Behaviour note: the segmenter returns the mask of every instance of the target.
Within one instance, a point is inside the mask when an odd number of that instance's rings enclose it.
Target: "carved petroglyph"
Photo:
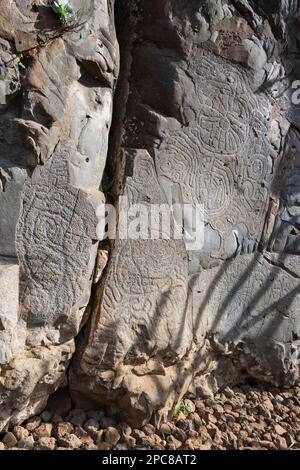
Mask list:
[[[182,325],[183,305],[186,297],[185,268],[178,245],[174,242],[164,241],[129,241],[120,243],[118,253],[113,262],[111,270],[104,293],[102,308],[102,320],[114,334],[115,344],[107,344],[107,334],[100,334],[101,329],[99,329],[99,339],[102,339],[101,350],[105,347],[106,353],[104,362],[112,360],[114,364],[118,364],[131,349],[142,350],[144,354],[153,354],[157,348],[164,349],[168,347],[169,335],[172,330],[172,338],[176,337],[176,331],[182,326],[185,330],[189,325]],[[177,263],[175,268],[170,270],[171,263]],[[104,323],[100,327],[105,327]]]
[[[270,105],[266,99],[260,96],[255,96],[251,89],[249,79],[234,66],[222,61],[222,69],[215,67],[218,71],[218,81],[213,65],[220,60],[211,55],[210,62],[203,56],[196,64],[196,71],[199,76],[197,83],[199,110],[197,120],[185,129],[171,133],[163,142],[156,156],[156,165],[159,178],[167,178],[181,187],[184,202],[203,205],[206,213],[206,220],[225,239],[229,237],[239,224],[243,224],[247,229],[245,237],[258,243],[265,214],[268,197],[268,186],[272,178],[274,152],[268,140],[268,124]]]
[[[119,50],[115,32],[114,1],[100,0],[71,0],[72,5],[80,17],[79,25],[67,31],[60,29],[58,21],[47,2],[28,2],[13,0],[8,3],[0,2],[0,127],[0,403],[0,431],[16,425],[43,410],[49,397],[63,382],[66,386],[66,370],[75,347],[73,341],[91,312],[86,309],[89,302],[98,242],[96,231],[99,204],[105,201],[100,189],[108,150],[108,139],[112,115],[112,98],[118,73]],[[95,280],[101,275],[101,262]]]
[[[23,196],[21,217],[18,225],[17,242],[18,255],[21,266],[21,273],[22,284],[20,298],[23,317],[30,323],[45,324],[52,324],[67,315],[71,307],[77,305],[83,292],[87,285],[87,272],[92,244],[95,234],[97,222],[93,208],[87,200],[87,196],[83,191],[72,186],[69,181],[68,155],[73,149],[69,146],[61,144],[53,156],[44,167],[36,169],[32,178],[25,185]]]
[[[185,352],[191,339],[191,322],[189,318],[184,318],[184,309],[186,298],[187,274],[187,265],[183,242],[171,240],[117,240],[111,260],[101,304],[101,314],[89,341],[85,357],[89,363],[93,356],[101,367],[115,367],[126,358],[129,363],[143,361],[143,357],[168,348],[170,339],[176,344],[176,338],[181,337],[176,346],[179,355]],[[146,151],[133,152],[134,158],[131,162],[134,169],[132,177],[127,178],[124,193],[132,204],[140,202],[147,205],[164,202],[164,196],[159,186],[155,172],[153,161]],[[179,335],[181,328],[185,334]]]
[[[299,380],[299,361],[292,358],[292,346],[299,357],[299,270],[297,256],[265,251],[280,207],[288,210],[290,215],[297,216],[299,186],[296,176],[276,187],[276,177],[281,156],[283,161],[282,180],[288,176],[289,158],[281,154],[287,129],[284,116],[286,108],[285,97],[276,98],[260,87],[265,73],[253,74],[247,67],[257,71],[265,62],[267,48],[269,65],[276,59],[279,43],[273,34],[275,24],[286,24],[277,12],[270,28],[267,17],[263,18],[265,38],[255,37],[256,27],[249,27],[249,18],[261,22],[260,13],[247,11],[247,22],[231,4],[228,17],[224,18],[229,34],[222,35],[225,24],[218,25],[210,40],[201,45],[202,38],[211,31],[219,10],[223,12],[224,2],[209,1],[199,10],[199,2],[176,2],[159,7],[159,16],[146,1],[137,18],[136,31],[139,41],[134,41],[128,73],[122,90],[127,98],[121,147],[117,159],[129,147],[145,149],[153,156],[155,167],[146,151],[136,149],[132,165],[125,168],[125,191],[130,203],[184,203],[205,205],[205,245],[200,251],[192,251],[172,241],[115,240],[88,334],[81,343],[81,348],[72,369],[71,386],[78,396],[80,392],[107,407],[109,412],[142,424],[144,417],[154,419],[175,407],[194,379],[197,391],[211,394],[226,383],[242,382],[247,376],[276,384],[292,384]],[[274,240],[279,238],[282,220],[289,225],[290,235],[297,236],[297,219],[278,218]],[[279,204],[282,186],[294,186],[289,204]],[[208,50],[236,60],[239,54],[243,65],[232,64]],[[208,374],[211,384],[204,389],[196,383]],[[119,215],[122,209],[120,198],[118,202]]]

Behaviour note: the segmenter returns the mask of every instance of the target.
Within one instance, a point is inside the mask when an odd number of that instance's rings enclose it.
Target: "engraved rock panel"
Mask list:
[[[143,393],[145,377],[151,368],[163,370],[163,363],[172,362],[175,358],[182,359],[188,350],[192,340],[192,318],[186,308],[187,294],[187,262],[183,240],[147,240],[117,239],[105,279],[104,290],[92,320],[93,328],[88,338],[80,364],[75,361],[71,376],[71,387],[76,397],[80,393],[99,397],[103,395],[103,389],[111,389],[111,397],[106,399],[112,406],[125,383],[130,383],[126,396],[128,400],[132,400],[133,414],[141,412],[144,420],[145,410],[138,399]],[[146,151],[129,151],[128,160],[133,168],[133,176],[127,177],[123,196],[128,199],[120,201],[119,214],[132,204],[142,203],[150,210],[151,204],[165,204],[165,197],[158,183],[153,160]],[[147,393],[154,399],[164,400],[152,384]],[[172,381],[168,375],[163,381],[167,391]],[[119,412],[126,414],[125,398],[124,405],[120,404]],[[144,365],[145,373],[136,371],[136,366]],[[93,384],[93,378],[98,377],[97,384]],[[111,377],[107,376],[106,371],[112,371]],[[76,374],[82,375],[80,382]]]
[[[130,201],[148,203],[163,201],[170,206],[175,203],[203,204],[205,211],[204,248],[199,251],[190,251],[172,241],[127,241],[117,239],[112,245],[111,258],[99,288],[95,310],[85,337],[81,342],[70,371],[70,384],[75,401],[80,404],[90,400],[107,408],[110,412],[142,425],[148,418],[163,420],[186,391],[212,393],[224,384],[241,382],[250,377],[280,385],[299,382],[299,302],[297,165],[287,143],[290,75],[294,65],[279,53],[287,43],[296,58],[296,19],[295,2],[284,2],[268,9],[265,2],[223,2],[216,0],[198,2],[146,0],[135,4],[132,11],[133,36],[126,30],[122,40],[127,41],[124,79],[120,85],[118,107],[123,133],[115,138],[116,160],[119,172],[116,188],[116,204],[120,216],[122,207],[120,196],[127,194]],[[120,156],[134,148],[135,165],[123,165]],[[169,287],[171,295],[159,305],[158,301]],[[158,329],[153,327],[155,317]]]
[[[241,225],[245,227],[244,242],[248,239],[258,244],[266,215],[270,186],[273,176],[274,159],[277,157],[268,139],[269,124],[272,105],[263,94],[255,95],[252,91],[249,77],[236,67],[202,51],[194,62],[194,68],[197,75],[197,121],[181,131],[175,131],[163,141],[156,155],[156,165],[159,177],[168,179],[180,186],[184,202],[203,205],[205,212],[205,221],[220,234],[223,240],[223,258],[226,254],[226,241]]]
[[[117,2],[123,55],[122,74],[118,89],[109,163],[105,180],[118,211],[117,239],[111,242],[109,262],[100,258],[95,277],[93,273],[98,246],[98,205],[104,198],[100,190],[106,162],[114,87],[118,73],[118,51],[112,0],[71,0],[77,17],[64,29],[45,1],[25,2],[0,0],[0,254],[12,258],[0,261],[0,431],[44,409],[49,394],[66,382],[66,371],[74,351],[74,338],[85,324],[69,373],[69,385],[78,406],[99,405],[139,426],[152,417],[159,422],[170,414],[186,391],[216,390],[219,386],[252,378],[281,385],[299,382],[299,148],[297,108],[289,113],[289,82],[299,73],[299,21],[296,0],[271,2],[204,0],[200,2],[145,0]],[[153,204],[191,203],[205,206],[204,248],[192,252],[182,240],[122,236],[126,207],[141,203],[148,214]],[[102,276],[88,309],[91,282]],[[19,290],[9,291],[9,285],[18,282]],[[108,250],[105,242],[98,253]],[[139,227],[128,222],[128,230]]]
[[[51,325],[66,321],[70,308],[74,306],[81,307],[80,302],[88,285],[91,274],[89,269],[93,240],[96,240],[96,232],[97,220],[93,206],[87,199],[87,195],[81,190],[71,186],[68,165],[68,156],[73,150],[71,146],[60,144],[52,158],[42,167],[35,170],[31,180],[25,184],[21,215],[18,226],[17,239],[17,248],[21,269],[21,275],[22,283],[20,297],[22,317],[30,324],[37,325]]]

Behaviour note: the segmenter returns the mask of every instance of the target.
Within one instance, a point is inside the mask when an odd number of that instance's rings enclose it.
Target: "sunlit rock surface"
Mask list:
[[[297,77],[298,62],[295,58],[295,34],[299,29],[296,2],[191,2],[178,1],[142,1],[132,10],[133,38],[126,29],[121,39],[132,46],[120,76],[127,75],[121,84],[123,92],[129,91],[123,119],[124,134],[118,155],[125,160],[119,194],[142,204],[154,203],[203,205],[205,212],[204,245],[201,250],[191,251],[182,243],[164,240],[154,241],[117,240],[113,245],[111,260],[95,301],[91,321],[79,346],[71,371],[71,387],[75,400],[83,404],[87,398],[106,405],[109,410],[124,419],[142,423],[154,415],[158,421],[165,418],[186,390],[208,396],[224,384],[239,382],[248,377],[281,385],[299,381],[299,236],[298,231],[299,205],[298,176],[300,151],[296,109],[291,113],[289,85],[292,77]]]
[[[74,339],[85,320],[84,313],[90,298],[94,267],[97,254],[97,208],[105,199],[100,185],[105,167],[108,147],[108,136],[112,115],[113,93],[118,73],[118,47],[115,34],[113,2],[88,0],[84,2],[72,1],[75,15],[67,25],[62,25],[47,1],[0,1],[1,110],[0,119],[0,389],[0,429],[9,424],[14,424],[43,409],[50,394],[66,381],[65,372],[75,348]]]
[[[210,397],[221,385],[241,383],[247,378],[291,387],[299,381],[299,274],[299,219],[300,119],[296,101],[292,104],[292,81],[299,79],[299,2],[284,0],[235,1],[129,0],[70,1],[76,13],[67,24],[62,24],[47,1],[0,1],[0,3],[0,429],[16,424],[44,409],[49,396],[61,386],[68,387],[76,407],[103,407],[110,413],[139,426],[150,419],[165,421],[185,392]],[[122,215],[128,205],[141,204],[147,212],[156,204],[170,208],[172,222],[182,234],[186,227],[173,210],[174,205],[202,206],[204,215],[203,244],[193,250],[187,238],[168,239],[165,228],[148,239],[123,238]],[[116,239],[102,240],[100,204],[113,202],[117,216]],[[122,52],[120,74],[118,41]],[[191,224],[191,214],[184,219],[185,224]]]

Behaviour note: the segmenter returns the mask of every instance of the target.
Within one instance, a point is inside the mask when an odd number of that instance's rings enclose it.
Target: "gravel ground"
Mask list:
[[[273,388],[246,386],[232,388],[228,387],[211,399],[182,400],[172,420],[164,424],[158,429],[149,424],[140,429],[133,429],[125,423],[119,423],[108,417],[101,411],[85,411],[73,409],[65,419],[46,410],[40,415],[27,420],[22,426],[17,426],[0,436],[0,450],[67,450],[81,449],[86,450],[125,450],[129,449],[142,450],[178,450],[232,450],[236,449],[255,450],[261,449],[270,450],[282,449],[300,450],[300,388],[280,390]]]

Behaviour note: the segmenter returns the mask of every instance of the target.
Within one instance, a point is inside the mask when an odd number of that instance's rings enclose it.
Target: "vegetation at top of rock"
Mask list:
[[[57,0],[52,2],[51,6],[54,13],[58,15],[59,19],[62,24],[65,24],[73,18],[75,13],[71,5],[65,0]]]

